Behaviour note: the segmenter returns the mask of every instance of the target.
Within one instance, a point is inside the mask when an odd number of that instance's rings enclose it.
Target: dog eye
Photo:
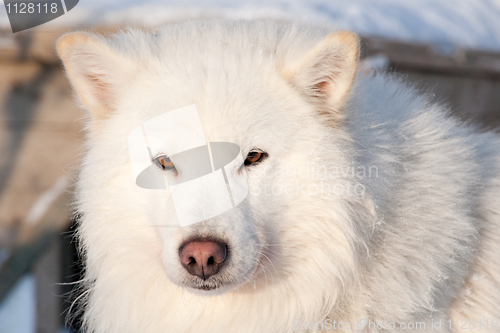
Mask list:
[[[245,167],[246,166],[255,165],[259,163],[267,157],[267,153],[261,151],[255,150],[253,150],[249,152],[244,162]]]
[[[159,167],[164,170],[175,170],[175,167],[173,163],[168,156],[164,155],[160,155],[153,159],[153,162]]]

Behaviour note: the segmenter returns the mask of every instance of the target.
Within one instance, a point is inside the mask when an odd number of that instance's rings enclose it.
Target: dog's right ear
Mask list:
[[[117,93],[120,86],[129,81],[132,76],[135,67],[132,61],[121,55],[112,47],[108,41],[103,38],[92,34],[81,32],[64,34],[57,42],[57,52],[63,63],[68,76],[80,100],[90,112],[93,119],[102,119],[115,109]]]

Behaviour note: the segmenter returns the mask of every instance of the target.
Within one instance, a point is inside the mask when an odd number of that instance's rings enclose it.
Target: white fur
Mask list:
[[[119,33],[108,39],[92,35],[89,43],[75,37],[76,43],[62,42],[59,51],[84,107],[90,110],[87,150],[78,182],[78,210],[82,215],[78,233],[85,258],[86,272],[81,299],[87,332],[153,332],[317,332],[329,330],[298,329],[297,324],[323,321],[426,322],[425,332],[432,332],[431,323],[443,319],[442,332],[448,332],[447,319],[500,319],[500,139],[496,133],[481,133],[445,115],[447,108],[430,103],[398,79],[379,74],[358,75],[352,86],[353,63],[346,60],[357,57],[357,48],[339,38],[325,43],[326,31],[264,22],[230,22],[208,21],[168,25],[156,33],[134,30]],[[191,104],[197,105],[207,140],[236,142],[245,154],[254,147],[268,152],[268,159],[248,170],[250,195],[239,207],[208,221],[178,229],[164,227],[174,213],[162,191],[138,188],[134,182],[128,156],[127,137],[133,128],[155,116]],[[194,235],[224,238],[230,246],[231,255],[224,278],[213,291],[197,291],[189,286],[195,283],[181,266],[176,251],[183,240]],[[332,68],[324,90],[309,90]],[[92,82],[100,82],[98,93],[92,89]],[[317,191],[322,185],[337,191]],[[380,331],[372,326],[359,331]],[[334,62],[325,67],[323,61]]]

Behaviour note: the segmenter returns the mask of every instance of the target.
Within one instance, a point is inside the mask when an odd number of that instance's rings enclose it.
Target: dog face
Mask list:
[[[87,185],[80,187],[81,209],[89,215],[101,212],[103,219],[123,220],[122,227],[140,238],[141,229],[153,230],[158,238],[158,256],[170,281],[195,293],[213,295],[236,289],[241,291],[284,283],[288,279],[307,279],[315,275],[340,276],[352,260],[352,246],[347,235],[353,232],[348,224],[341,221],[346,208],[345,199],[324,191],[324,179],[310,174],[328,165],[346,165],[347,159],[338,142],[348,140],[341,128],[342,112],[357,70],[358,42],[354,34],[342,32],[329,35],[307,50],[291,55],[280,49],[279,42],[265,39],[247,43],[237,32],[199,32],[196,41],[180,40],[175,29],[166,29],[155,33],[133,31],[115,36],[108,40],[86,33],[67,34],[58,41],[57,49],[81,103],[89,112],[89,149],[82,172]],[[194,104],[207,142],[230,142],[241,148],[242,166],[231,171],[238,178],[244,171],[249,191],[247,197],[235,207],[212,218],[184,227],[179,226],[172,196],[168,189],[145,189],[136,185],[131,169],[126,139],[133,129],[160,114]],[[171,178],[183,173],[187,165],[177,165],[161,154],[169,143],[165,141],[158,151],[152,152],[152,164],[157,166],[156,173]],[[213,203],[198,192],[199,209],[209,209]],[[319,242],[317,234],[331,231],[330,245]],[[124,231],[115,229],[106,234],[112,238]],[[329,186],[343,181],[328,179]],[[338,222],[329,221],[333,215]]]

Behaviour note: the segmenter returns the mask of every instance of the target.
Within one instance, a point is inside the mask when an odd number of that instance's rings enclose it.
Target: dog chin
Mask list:
[[[182,288],[191,292],[198,295],[211,296],[219,295],[238,289],[243,288],[251,282],[256,276],[259,270],[258,266],[250,273],[247,278],[243,278],[236,280],[234,278],[227,276],[221,276],[212,282],[211,278],[206,281],[190,280],[185,280],[179,284]]]

